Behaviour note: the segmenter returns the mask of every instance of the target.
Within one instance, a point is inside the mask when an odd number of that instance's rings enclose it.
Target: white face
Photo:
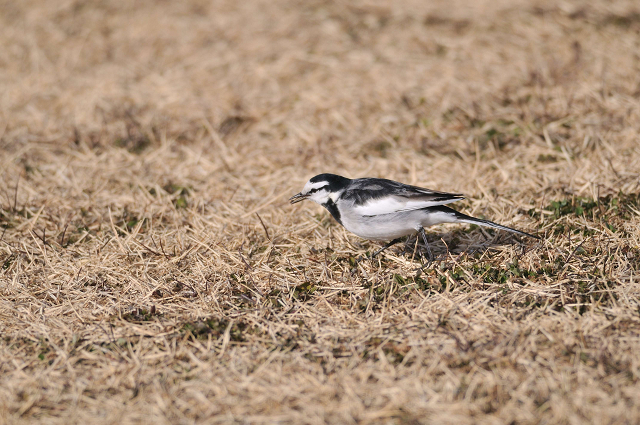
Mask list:
[[[330,199],[336,200],[337,194],[329,191],[329,183],[325,181],[315,182],[308,181],[301,192],[293,196],[290,200],[291,203],[296,203],[306,199],[311,200],[321,205],[326,203]]]
[[[315,202],[319,204],[323,204],[327,202],[330,198],[330,193],[328,190],[329,185],[328,182],[319,182],[313,183],[308,181],[301,192],[306,198]]]

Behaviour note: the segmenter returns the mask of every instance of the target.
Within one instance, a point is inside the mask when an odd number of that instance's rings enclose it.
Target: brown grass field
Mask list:
[[[456,0],[360,1],[22,1],[0,1],[0,423],[69,423],[496,424],[640,424],[640,5],[635,1]],[[311,176],[322,172],[387,178],[468,196],[453,206],[464,212],[543,236],[541,242],[470,226],[436,226],[427,232],[437,260],[419,273],[421,246],[400,244],[374,260],[354,261],[381,246],[346,232],[321,206],[308,202],[291,206],[287,201]]]

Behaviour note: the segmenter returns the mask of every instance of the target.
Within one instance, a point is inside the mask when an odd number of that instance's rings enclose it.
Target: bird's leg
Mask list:
[[[381,248],[373,253],[371,257],[373,259],[374,257],[390,247],[394,245],[402,240],[402,238],[396,238],[386,244]]]
[[[419,233],[423,240],[427,249],[428,255],[428,260],[430,264],[433,260],[433,255],[428,242],[423,226],[419,229]]]
[[[377,255],[393,245],[401,241],[402,238],[397,238],[393,240],[384,245],[383,247],[373,253],[370,258],[372,259]],[[360,256],[356,261],[356,264],[358,264],[367,257]]]

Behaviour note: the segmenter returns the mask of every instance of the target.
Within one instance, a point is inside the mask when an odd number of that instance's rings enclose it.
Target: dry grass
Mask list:
[[[344,2],[302,1],[137,2],[117,1],[0,1],[0,330],[0,415],[6,423],[198,423],[640,423],[640,142],[640,10],[635,1],[464,1]],[[458,207],[464,211],[545,236],[541,243],[465,226],[431,228],[430,237],[439,261],[420,276],[401,246],[355,268],[352,259],[378,247],[347,233],[314,203],[291,206],[285,200],[319,171],[355,176],[380,176],[469,196]]]

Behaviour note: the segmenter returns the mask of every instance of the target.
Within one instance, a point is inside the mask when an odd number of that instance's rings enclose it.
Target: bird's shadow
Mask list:
[[[522,246],[524,250],[527,245],[525,240],[513,234],[498,232],[492,236],[489,232],[483,232],[476,237],[474,237],[478,232],[467,233],[459,232],[439,232],[437,233],[428,233],[427,238],[432,257],[431,261],[441,261],[446,259],[450,255],[460,256],[465,255],[482,255],[488,251],[498,247],[510,245],[518,245]],[[418,235],[414,235],[407,238],[374,257],[375,258],[383,257],[385,253],[392,252],[397,255],[410,259],[418,260],[422,257],[428,260],[428,249]],[[373,253],[379,249],[370,244]],[[371,253],[367,253],[367,258],[371,259]]]

